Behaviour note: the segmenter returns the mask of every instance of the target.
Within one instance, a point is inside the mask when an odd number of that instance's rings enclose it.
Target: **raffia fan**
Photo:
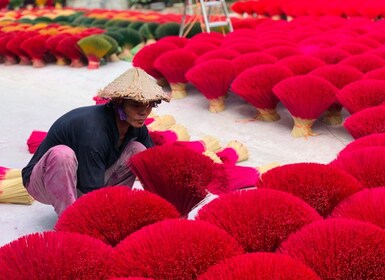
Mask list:
[[[0,203],[4,203],[27,204],[32,204],[33,199],[28,193],[22,183],[21,170],[17,169],[13,169],[0,166]]]

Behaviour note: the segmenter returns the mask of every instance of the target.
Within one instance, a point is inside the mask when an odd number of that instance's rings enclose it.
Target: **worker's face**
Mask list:
[[[136,101],[130,100],[124,100],[122,103],[122,108],[126,115],[126,119],[125,121],[130,125],[138,128],[143,126],[145,122],[146,119],[151,112],[153,107],[157,107],[155,102],[151,102],[148,104],[144,104]]]

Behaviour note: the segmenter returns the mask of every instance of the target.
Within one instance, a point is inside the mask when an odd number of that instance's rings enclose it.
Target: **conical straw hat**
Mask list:
[[[163,91],[163,90],[160,86],[156,84],[156,80],[140,68],[135,67],[128,70],[122,74],[103,89],[98,92],[98,96],[108,99],[117,98],[122,98],[134,100],[143,103],[147,103],[153,101],[159,101],[163,100],[169,102],[170,100],[170,95]]]

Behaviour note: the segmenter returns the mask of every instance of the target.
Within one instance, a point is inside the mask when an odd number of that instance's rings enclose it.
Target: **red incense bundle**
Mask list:
[[[354,194],[343,201],[334,209],[330,216],[332,218],[341,218],[352,219],[371,223],[385,229],[385,187],[376,187],[378,188],[366,189],[362,190]]]
[[[112,261],[114,264],[114,275],[122,277],[150,277],[156,279],[195,279],[211,266],[227,258],[245,253],[243,249],[230,234],[219,228],[209,223],[202,221],[172,219],[167,221],[163,221],[143,228],[129,236],[116,247]]]
[[[66,33],[64,33],[60,34],[54,35],[48,38],[45,43],[45,47],[49,53],[53,55],[56,59],[56,64],[59,65],[66,65],[67,63],[66,58],[64,54],[57,50],[57,46],[61,40],[70,36],[70,35]]]
[[[47,35],[36,35],[25,40],[20,46],[20,48],[28,54],[31,58],[32,62],[32,66],[35,68],[40,68],[45,66],[45,62],[44,60],[46,53],[47,55],[47,50],[45,46],[46,44],[46,40],[50,37]]]
[[[223,229],[228,232],[241,244],[245,251],[249,253],[256,252],[274,252],[285,239],[290,235],[310,223],[323,219],[315,210],[302,200],[288,193],[275,190],[261,189],[252,189],[252,190],[232,192],[221,196],[205,205],[199,210],[196,219],[209,222]]]
[[[372,279],[381,279],[385,273],[385,266],[383,256],[385,253],[385,232],[380,228],[371,224],[347,219],[326,219],[326,220],[314,222],[306,226],[289,236],[287,240],[283,242],[277,252],[289,256],[303,263],[319,275],[321,279],[360,279],[370,275]]]
[[[28,150],[30,154],[34,154],[41,143],[45,138],[47,134],[45,131],[33,130],[30,135],[27,141]]]
[[[164,76],[168,82],[171,88],[171,94],[172,98],[178,99],[183,98],[187,96],[186,88],[187,80],[185,77],[185,73],[193,67],[197,57],[195,53],[182,49],[175,49],[177,50],[172,50],[160,55],[153,63],[154,68],[160,72]]]
[[[322,60],[308,55],[294,55],[282,59],[277,62],[277,65],[285,66],[289,68],[295,75],[304,75],[314,70],[315,69],[320,67],[326,65]]]
[[[292,76],[294,74],[288,68],[277,65],[265,65],[261,65],[249,68],[235,78],[231,86],[232,91],[236,94],[240,96],[255,107],[258,112],[254,119],[270,122],[279,120],[280,118],[276,110],[279,99],[274,94],[272,90],[273,87],[282,80]]]
[[[248,159],[249,155],[247,147],[240,142],[236,140],[233,140],[229,142],[225,148],[217,152],[216,153],[216,154],[221,160],[224,164],[234,165],[238,162],[244,161]]]
[[[385,100],[384,89],[385,85],[385,81],[381,80],[366,79],[360,80],[350,83],[337,93],[337,99],[346,109],[351,115],[357,112],[370,107],[377,106],[381,105]]]
[[[377,133],[385,132],[385,105],[379,105],[381,106],[376,106],[365,109],[355,113],[346,119],[343,125],[346,129],[353,137],[355,139]]]
[[[195,64],[197,64],[205,62],[210,60],[219,59],[231,60],[240,55],[240,54],[238,51],[230,49],[223,48],[219,48],[207,52],[201,55],[196,59]]]
[[[117,245],[129,235],[143,227],[166,219],[179,218],[180,214],[169,202],[154,194],[146,191],[138,190],[132,190],[126,186],[116,186],[99,189],[81,197],[62,213],[55,226],[55,231],[60,231],[75,232],[94,237],[113,247]],[[103,204],[103,208],[99,207]]]
[[[158,84],[164,85],[168,84],[164,77],[154,66],[154,62],[160,55],[172,50],[180,48],[174,44],[166,42],[156,42],[158,43],[151,44],[144,47],[135,55],[132,62],[135,67],[141,68],[158,81]]]
[[[232,61],[236,70],[237,76],[245,70],[252,67],[265,64],[273,64],[278,61],[278,59],[271,55],[261,52],[256,52],[252,53],[249,53],[241,55],[233,59]]]
[[[310,75],[301,75],[288,78],[280,82],[274,86],[273,91],[285,106],[291,114],[294,120],[294,126],[291,135],[294,137],[306,137],[315,135],[312,130],[312,126],[315,121],[336,99],[337,89],[329,82],[322,78]]]
[[[290,257],[281,254],[260,252],[261,253],[250,253],[226,259],[218,264],[210,267],[207,271],[198,277],[198,280],[234,279],[263,279],[286,280],[308,279],[309,280],[320,280],[319,276],[309,268],[299,261],[297,261]],[[243,2],[234,2],[238,4]]]
[[[328,165],[316,163],[295,163],[281,166],[272,169],[262,174],[256,186],[259,188],[270,188],[282,191],[288,192],[302,199],[315,209],[321,215],[325,217],[331,213],[331,212],[338,203],[354,193],[362,189],[362,185],[352,176],[346,172],[335,167]]]
[[[351,66],[357,69],[363,73],[366,73],[375,69],[381,68],[385,66],[385,60],[377,56],[368,54],[360,54],[358,55],[354,55],[347,58],[339,62],[339,64]]]
[[[80,50],[77,45],[77,43],[81,38],[80,36],[76,35],[71,35],[61,40],[60,40],[56,47],[57,51],[63,54],[64,55],[71,61],[70,66],[73,67],[77,68],[85,66],[85,63],[82,61],[85,59],[83,54]]]
[[[231,83],[236,75],[232,62],[227,60],[221,59],[216,59],[203,63],[197,64],[186,73],[187,80],[191,83],[205,96],[209,103],[209,111],[212,112],[217,113],[225,110],[225,105],[224,100],[229,88]]]
[[[347,85],[351,83],[361,79],[363,75],[360,71],[353,67],[340,64],[335,65],[328,65],[320,67],[310,72],[311,75],[315,75],[325,79],[332,83],[336,88],[340,90]],[[325,111],[323,121],[324,123],[332,125],[337,125],[342,123],[342,116],[341,112],[342,110],[342,106],[339,102],[335,102]]]

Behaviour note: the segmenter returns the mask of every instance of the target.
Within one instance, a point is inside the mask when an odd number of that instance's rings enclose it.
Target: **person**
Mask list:
[[[75,109],[65,114],[55,121],[29,163],[22,170],[23,184],[31,196],[39,202],[52,205],[58,216],[81,195],[106,186],[124,185],[132,187],[135,180],[135,176],[128,166],[129,158],[144,150],[154,146],[144,122],[153,108],[163,101],[170,102],[170,96],[157,85],[155,80],[140,68],[132,68],[121,75],[99,92],[97,96],[110,100],[106,104],[83,107]]]

